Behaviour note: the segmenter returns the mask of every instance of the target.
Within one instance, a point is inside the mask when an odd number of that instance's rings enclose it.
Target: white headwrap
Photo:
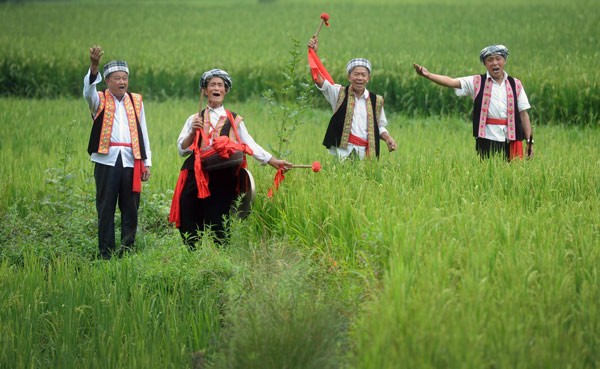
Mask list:
[[[347,74],[350,74],[352,70],[356,67],[360,66],[365,67],[368,71],[370,75],[371,73],[371,64],[367,59],[361,58],[356,58],[351,60],[350,60],[347,65]]]
[[[127,62],[123,61],[111,61],[104,66],[103,71],[103,75],[105,79],[110,74],[117,71],[123,71],[129,74],[129,70],[128,67]]]
[[[493,55],[501,55],[503,56],[505,60],[507,60],[509,53],[508,49],[503,45],[498,44],[500,45],[492,45],[485,48],[481,50],[480,55],[480,61],[484,64],[485,64],[485,60],[488,56]]]
[[[203,73],[200,82],[200,89],[207,87],[208,83],[212,78],[217,77],[221,78],[224,82],[227,91],[228,93],[232,86],[232,81],[228,73],[223,70],[219,69],[213,69]]]

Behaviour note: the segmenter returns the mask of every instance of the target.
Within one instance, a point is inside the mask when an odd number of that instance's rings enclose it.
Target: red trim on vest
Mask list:
[[[507,125],[508,131],[508,139],[512,141],[516,140],[516,117],[519,113],[518,108],[518,98],[522,89],[521,81],[513,77],[509,76],[504,81],[506,87],[507,101],[507,116],[506,123],[489,123],[490,120],[486,117],[489,111],[489,106],[491,102],[491,94],[493,83],[493,79],[490,77],[486,77],[479,115],[478,127],[478,137],[485,138],[485,124],[498,124]],[[473,78],[474,88],[475,92],[473,96],[474,102],[477,98],[480,90],[482,79],[482,75],[474,75]],[[513,79],[515,83],[516,93],[516,99],[514,96],[515,92],[514,92],[509,79]]]

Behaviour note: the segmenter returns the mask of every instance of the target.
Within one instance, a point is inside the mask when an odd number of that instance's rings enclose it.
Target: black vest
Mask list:
[[[345,96],[342,103],[331,118],[323,141],[323,145],[328,148],[331,147],[339,147],[344,126],[348,100],[349,86],[345,86]],[[372,105],[373,112],[374,126],[375,144],[376,156],[379,157],[379,151],[380,147],[379,138],[379,131],[376,110],[377,95],[370,91],[369,90],[370,101]]]
[[[194,171],[195,156],[193,151],[192,154],[187,157],[182,166],[181,170],[188,169],[186,170]],[[219,136],[229,136],[231,128],[232,123],[230,122],[228,117],[227,117],[219,133]],[[238,116],[235,112],[231,112],[234,119]],[[204,116],[205,109],[203,109],[200,114],[200,116]]]
[[[474,100],[474,108],[472,116],[473,124],[473,136],[478,138],[479,129],[479,125],[482,103],[486,80],[488,74],[481,74],[481,86],[477,95]],[[518,101],[516,85],[514,78],[510,76],[508,76],[507,80],[510,84],[513,92],[513,105],[515,109],[515,130],[516,140],[521,141],[524,139],[524,132],[522,127],[520,115],[518,109]]]
[[[88,152],[90,155],[95,152],[98,152],[101,134],[102,127],[106,104],[105,104],[102,110],[98,116],[94,119],[91,131],[90,138],[88,146]],[[134,108],[136,120],[136,127],[138,135],[139,144],[142,161],[143,160],[147,159],[144,143],[144,139],[140,124],[139,118],[137,112]],[[131,103],[133,104],[133,98],[130,92],[127,92],[129,95]]]

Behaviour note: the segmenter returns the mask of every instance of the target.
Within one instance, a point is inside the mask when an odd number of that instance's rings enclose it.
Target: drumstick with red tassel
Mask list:
[[[329,16],[327,13],[322,13],[321,16],[321,21],[319,26],[313,37],[317,37],[321,29],[323,24],[324,24],[328,27],[329,27],[329,23],[328,22],[330,17]]]
[[[279,185],[283,180],[285,177],[282,171],[282,167],[280,167],[277,172],[275,176],[273,184],[269,190],[268,192],[268,196],[269,198],[273,196],[274,192],[273,190],[277,191],[279,187]],[[318,161],[314,161],[312,165],[299,165],[301,164],[292,165],[292,168],[312,168],[313,172],[317,172],[321,169],[321,165]]]
[[[310,168],[314,171],[312,172],[319,172],[319,171],[321,168],[320,162],[316,161],[311,165],[306,165],[296,164],[292,165],[292,168]]]

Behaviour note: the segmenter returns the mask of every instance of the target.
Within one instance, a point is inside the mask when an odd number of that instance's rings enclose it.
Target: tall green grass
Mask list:
[[[49,264],[40,263],[40,259],[34,254],[27,255],[22,266],[10,265],[6,259],[0,263],[0,326],[2,345],[0,353],[0,366],[16,368],[82,368],[105,368],[109,367],[145,368],[152,367],[179,368],[187,366],[191,361],[190,354],[207,348],[219,333],[219,309],[207,285],[189,285],[172,274],[161,277],[157,283],[149,277],[156,269],[152,268],[152,259],[167,263],[168,253],[160,253],[144,255],[144,260],[133,258],[121,263],[87,264],[75,263],[68,259],[55,259]]]
[[[307,165],[318,159],[324,168],[318,173],[297,169],[289,172],[272,199],[265,196],[276,171],[248,159],[258,190],[251,216],[234,224],[230,246],[218,249],[205,237],[195,252],[184,250],[177,232],[166,224],[170,197],[182,160],[176,153],[175,141],[186,118],[198,108],[196,100],[145,101],[153,158],[152,178],[144,187],[136,253],[108,263],[91,261],[96,247],[91,163],[86,152],[90,124],[83,99],[32,100],[0,98],[0,160],[8,165],[0,165],[0,240],[1,244],[0,291],[1,367],[151,367],[184,367],[196,357],[214,367],[248,367],[257,366],[381,368],[390,367],[594,367],[598,365],[599,315],[600,176],[596,151],[600,137],[597,129],[556,125],[535,127],[535,159],[509,164],[498,158],[481,162],[477,156],[468,122],[457,117],[417,119],[390,113],[388,130],[400,145],[396,153],[383,152],[379,161],[342,162],[332,159],[320,143],[330,112],[319,110],[307,112],[290,145],[294,152],[288,160]],[[277,142],[274,122],[262,100],[242,103],[228,100],[226,107],[242,115],[255,139],[263,145]]]
[[[331,27],[321,31],[319,53],[336,81],[345,82],[345,64],[351,58],[360,56],[370,59],[374,68],[370,88],[385,96],[389,111],[423,115],[470,111],[469,99],[458,99],[452,92],[416,76],[411,64],[416,62],[426,66],[432,71],[458,77],[485,72],[478,60],[479,50],[492,43],[503,43],[511,50],[506,71],[522,80],[532,103],[532,115],[535,122],[565,122],[597,125],[599,121],[600,92],[597,66],[599,42],[596,36],[600,30],[596,20],[599,9],[597,1],[578,0],[567,3],[556,1],[481,3],[470,0],[452,1],[335,1],[324,5],[318,2],[241,0],[220,2],[204,1],[100,3],[94,1],[0,4],[0,14],[5,22],[0,38],[0,95],[35,97],[80,96],[81,81],[89,64],[88,47],[100,43],[106,51],[103,61],[126,58],[132,68],[131,89],[142,92],[148,99],[163,99],[171,97],[195,97],[198,92],[198,80],[203,71],[216,67],[228,70],[235,81],[229,99],[242,101],[261,94],[264,90],[286,84],[281,72],[286,64],[291,36],[306,43],[316,29],[320,14],[325,11],[331,15]]]

